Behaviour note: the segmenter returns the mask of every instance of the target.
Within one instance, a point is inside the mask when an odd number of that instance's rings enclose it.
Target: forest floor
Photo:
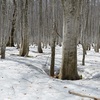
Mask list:
[[[91,51],[87,51],[86,59],[86,63],[85,66],[82,66],[81,62],[82,58],[82,50],[81,46],[78,46],[78,71],[81,76],[82,74],[82,80],[71,81],[69,80],[61,80],[53,78],[48,75],[49,71],[50,61],[50,48],[48,47],[47,49],[43,49],[44,53],[43,54],[39,54],[37,51],[37,47],[35,46],[30,46],[30,48],[29,57],[22,57],[18,56],[19,52],[17,48],[16,50],[16,47],[11,47],[13,48],[7,47],[6,50],[6,59],[4,60],[0,60],[0,100],[93,100],[95,99],[86,98],[86,96],[91,96],[96,98],[100,98],[100,53],[95,53],[93,49]],[[59,69],[61,65],[61,61],[62,55],[61,57],[62,52],[62,48],[58,46],[56,48],[56,58],[55,73],[58,73]],[[84,95],[86,95],[85,97],[81,97]],[[71,95],[69,92],[69,91],[72,93]]]

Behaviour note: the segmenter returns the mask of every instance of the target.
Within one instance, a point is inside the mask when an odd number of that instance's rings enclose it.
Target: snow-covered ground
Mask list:
[[[93,50],[89,51],[87,51],[86,60],[86,65],[84,66],[81,65],[82,55],[82,50],[81,46],[78,46],[78,68],[79,74],[83,76],[83,78],[84,79],[75,81],[65,80],[54,79],[54,78],[48,76],[50,63],[50,48],[46,49],[44,49],[44,53],[42,54],[37,53],[37,48],[33,46],[30,46],[30,48],[29,57],[22,57],[18,56],[19,51],[18,51],[15,46],[14,48],[7,47],[6,54],[6,59],[4,60],[0,60],[0,100],[94,100],[92,99],[83,97],[68,93],[70,92],[68,91],[74,91],[74,92],[90,96],[94,96],[95,97],[100,98],[100,55],[99,53],[95,53]],[[55,71],[58,71],[60,66],[61,66],[61,47],[57,46],[56,49],[56,60]]]

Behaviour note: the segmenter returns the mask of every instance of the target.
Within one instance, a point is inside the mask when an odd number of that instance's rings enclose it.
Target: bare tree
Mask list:
[[[53,29],[51,43],[51,61],[50,72],[50,76],[54,76],[54,72],[55,60],[55,49],[56,35],[56,28],[55,15],[55,0],[52,0],[52,6],[53,20]]]
[[[7,8],[6,4],[6,0],[2,0],[1,4],[2,10],[1,8],[2,12],[1,17],[2,15],[1,20],[2,20],[1,23],[2,27],[1,28],[1,59],[5,59],[5,55],[6,43],[5,39],[6,31],[6,6]]]
[[[14,10],[13,14],[12,25],[11,32],[7,45],[8,46],[14,47],[14,39],[15,27],[16,21],[17,11],[17,7],[16,0],[13,0]]]
[[[22,22],[21,24],[22,26],[22,30],[21,28],[22,32],[21,30],[22,34],[22,39],[20,51],[20,55],[23,56],[28,56],[29,50],[29,37],[28,24],[28,1],[30,0],[23,0],[21,1],[22,3],[22,10],[21,8],[22,12],[22,20],[21,18]]]
[[[67,79],[74,80],[79,79],[79,76],[77,70],[77,42],[75,26],[77,11],[77,6],[79,1],[77,0],[62,0],[63,8],[64,15],[63,26],[63,46],[62,61],[62,65],[60,71],[60,76],[59,74],[60,79]]]
[[[43,27],[42,14],[42,0],[39,0],[39,27],[38,40],[38,51],[39,53],[43,53],[43,51],[41,45],[41,38],[43,31]]]

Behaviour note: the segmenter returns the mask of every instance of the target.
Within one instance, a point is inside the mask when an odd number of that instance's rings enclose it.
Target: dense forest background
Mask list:
[[[100,44],[100,12],[99,14],[100,8],[99,9],[100,4],[100,0],[0,0],[0,39],[1,59],[5,59],[6,46],[10,46],[12,47],[16,46],[19,50],[19,55],[22,56],[28,56],[29,52],[29,46],[35,44],[38,46],[37,50],[39,53],[43,53],[42,47],[43,48],[47,48],[48,43],[49,44],[51,48],[51,59],[50,76],[54,76],[55,55],[55,46],[57,45],[62,46],[63,44],[62,50],[63,48],[62,55],[62,63],[61,68],[59,74],[59,78],[64,79],[80,79],[80,78],[77,72],[77,45],[81,43],[83,50],[83,54],[82,65],[85,65],[85,59],[86,51],[91,49],[92,45],[95,51],[95,52],[99,52]]]

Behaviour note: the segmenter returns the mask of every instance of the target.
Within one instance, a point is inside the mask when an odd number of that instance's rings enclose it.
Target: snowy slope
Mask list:
[[[15,48],[13,48],[7,47],[6,55],[6,59],[4,60],[0,60],[0,100],[92,100],[94,99],[86,98],[82,97],[71,94],[70,95],[68,91],[74,91],[78,93],[84,94],[97,97],[100,98],[100,54],[98,53],[96,53],[92,50],[87,52],[86,59],[86,65],[84,66],[81,65],[82,53],[82,49],[80,45],[78,48],[78,68],[79,74],[82,74],[83,78],[82,80],[73,81],[65,80],[64,81],[57,79],[52,78],[47,75],[48,71],[49,73],[50,57],[50,49],[44,49],[44,53],[42,54],[37,53],[37,48],[32,46],[30,46],[30,50],[29,57],[22,57],[18,56],[19,51]],[[61,47],[56,46],[56,60],[55,71],[58,71],[60,66],[61,66]]]

